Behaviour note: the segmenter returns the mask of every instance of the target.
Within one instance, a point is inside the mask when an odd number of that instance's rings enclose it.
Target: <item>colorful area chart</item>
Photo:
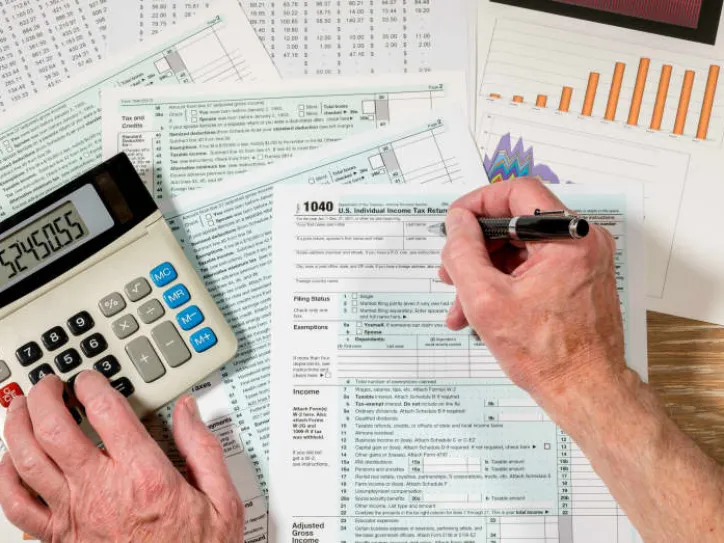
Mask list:
[[[492,156],[485,156],[484,167],[491,183],[497,183],[521,177],[532,177],[549,184],[562,184],[559,178],[547,165],[535,163],[533,147],[526,149],[522,138],[518,140],[513,148],[510,134],[506,134],[500,141]]]

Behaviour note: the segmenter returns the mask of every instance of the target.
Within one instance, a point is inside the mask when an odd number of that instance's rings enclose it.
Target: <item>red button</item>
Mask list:
[[[7,409],[14,398],[19,396],[23,396],[22,388],[16,383],[10,383],[0,389],[0,405]]]

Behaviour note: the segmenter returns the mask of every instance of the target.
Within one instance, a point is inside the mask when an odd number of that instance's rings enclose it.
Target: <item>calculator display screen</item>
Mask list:
[[[90,232],[74,204],[68,201],[20,230],[0,240],[0,289],[12,280],[31,273],[34,268],[71,248],[88,236]]]

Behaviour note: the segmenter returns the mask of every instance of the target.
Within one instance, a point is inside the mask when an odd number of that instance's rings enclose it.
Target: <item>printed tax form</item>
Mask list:
[[[159,200],[193,189],[200,188],[364,131],[427,116],[433,108],[447,104],[465,106],[465,83],[464,72],[427,74],[304,80],[286,80],[276,83],[213,85],[157,86],[141,88],[103,89],[102,98],[104,157],[110,157],[122,151],[127,153],[152,194]]]
[[[100,88],[115,86],[136,86],[206,82],[245,81],[277,79],[278,75],[263,47],[259,43],[243,12],[234,0],[218,0],[215,9],[179,26],[170,33],[117,57],[111,57],[45,94],[39,100],[28,103],[0,119],[0,220],[100,162],[102,154],[101,137]]]
[[[0,0],[0,91],[0,112],[12,109],[23,100],[31,99],[39,93],[55,86],[90,65],[100,63],[105,56],[107,23],[106,10],[107,0],[77,0],[73,2],[44,1],[22,2],[10,0]]]
[[[368,132],[286,161],[199,191],[185,193],[166,204],[166,216],[177,237],[236,334],[241,346],[235,359],[192,391],[205,406],[204,419],[208,422],[223,419],[255,466],[257,476],[263,489],[267,489],[269,442],[269,398],[272,255],[272,188],[278,184],[299,184],[327,186],[338,184],[381,184],[418,185],[421,192],[437,185],[460,183],[466,172],[479,171],[480,160],[464,120],[432,119]]]
[[[578,543],[633,543],[641,540],[579,449],[545,414],[526,393],[512,384],[482,342],[470,330],[451,332],[443,322],[455,295],[437,276],[444,239],[427,229],[443,220],[449,205],[465,191],[448,185],[443,192],[402,187],[277,187],[274,194],[271,406],[270,511],[273,541],[335,543],[434,541]],[[598,187],[554,186],[566,205],[610,229],[617,240],[618,288],[625,317],[628,361],[645,377],[646,370],[645,323],[643,280],[642,187],[612,183]]]

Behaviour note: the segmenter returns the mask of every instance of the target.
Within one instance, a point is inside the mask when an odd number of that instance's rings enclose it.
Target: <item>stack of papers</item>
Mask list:
[[[0,112],[0,221],[103,160],[121,152],[127,153],[237,335],[241,347],[233,361],[192,389],[205,421],[222,442],[235,483],[246,505],[246,541],[506,541],[634,543],[641,539],[580,450],[523,391],[512,385],[483,343],[470,331],[450,332],[443,321],[455,292],[436,278],[444,239],[429,232],[455,198],[482,185],[530,175],[548,183],[566,205],[611,230],[617,241],[616,267],[630,366],[647,379],[645,308],[724,323],[724,252],[701,242],[701,227],[712,229],[721,189],[714,181],[724,142],[724,93],[718,76],[722,55],[711,36],[684,24],[675,38],[600,24],[592,12],[582,20],[555,15],[562,7],[520,9],[503,0],[324,2],[217,0],[182,4],[118,0],[79,0],[59,6],[48,19],[39,8],[0,2]],[[172,406],[165,407],[146,426],[171,458],[178,459],[168,433]],[[0,520],[4,542],[23,537]],[[654,21],[649,32],[663,33]]]

